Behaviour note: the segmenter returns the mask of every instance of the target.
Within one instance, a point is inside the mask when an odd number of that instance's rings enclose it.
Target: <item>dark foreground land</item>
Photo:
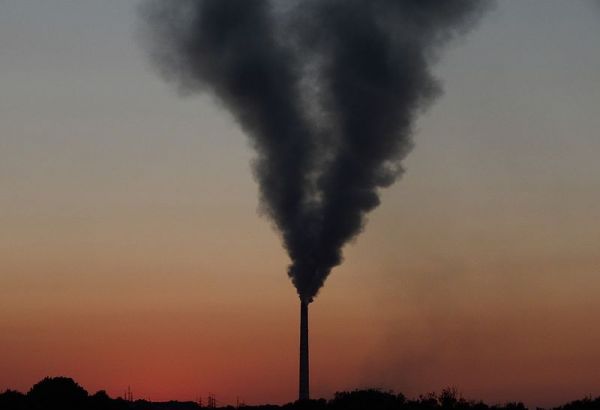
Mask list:
[[[91,395],[74,381],[64,376],[54,378],[46,378],[36,384],[25,394],[10,390],[0,393],[0,410],[197,410],[205,408],[194,402],[151,402],[143,400],[128,401],[121,398],[111,399],[103,390]],[[499,405],[489,405],[482,402],[469,401],[458,396],[455,390],[448,389],[439,394],[430,394],[414,399],[408,399],[401,394],[395,394],[378,390],[364,390],[336,393],[333,399],[328,401],[323,399],[291,403],[281,406],[273,405],[243,406],[249,410],[384,410],[410,410],[443,409],[470,410],[503,409],[510,410],[526,409],[525,405],[516,402]],[[600,396],[595,399],[587,398],[571,402],[553,409],[555,410],[588,409],[600,410]],[[234,406],[225,406],[220,409],[234,409]]]

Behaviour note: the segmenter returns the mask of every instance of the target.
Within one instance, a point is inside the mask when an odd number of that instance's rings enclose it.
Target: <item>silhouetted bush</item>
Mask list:
[[[144,400],[138,400],[130,404],[130,408],[137,410],[199,410],[200,406],[194,402],[180,402],[176,401],[162,402],[151,402]]]
[[[573,410],[577,409],[588,410],[596,410],[600,409],[600,396],[595,399],[590,398],[592,397],[587,397],[581,400],[573,401],[555,409],[557,410]]]
[[[323,410],[327,409],[327,401],[323,399],[319,399],[317,400],[308,400],[298,401],[282,406],[283,410]]]
[[[505,410],[526,410],[526,408],[524,404],[520,402],[508,402],[504,407]]]
[[[85,409],[94,410],[127,410],[131,408],[130,403],[122,399],[111,399],[108,395],[104,390],[101,390],[96,393],[88,398],[88,405]]]
[[[23,394],[19,392],[11,390],[6,390],[4,393],[0,394],[0,409],[23,410],[28,410],[28,404],[27,397]]]
[[[370,389],[366,390],[357,390],[350,392],[339,392],[335,394],[334,399],[329,402],[329,408],[337,410],[360,410],[368,408],[384,410],[390,410],[398,408],[403,405],[404,395],[400,399],[390,392],[385,392],[375,389]]]
[[[51,378],[47,377],[33,386],[27,394],[30,404],[36,409],[45,409],[78,410],[86,408],[88,395],[87,391],[77,384],[73,379],[65,377],[57,377]]]

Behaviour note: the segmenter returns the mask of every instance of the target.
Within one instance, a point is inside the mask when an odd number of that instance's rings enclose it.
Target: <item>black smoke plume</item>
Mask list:
[[[440,94],[440,85],[430,70],[442,46],[454,37],[467,31],[490,4],[484,0],[144,0],[140,9],[143,20],[143,39],[153,61],[166,79],[175,83],[184,94],[207,91],[229,110],[251,140],[256,151],[255,174],[259,182],[262,206],[280,232],[291,261],[288,272],[301,298],[311,302],[332,269],[342,262],[342,246],[362,231],[366,214],[379,205],[379,189],[391,185],[403,171],[400,162],[411,149],[411,137],[416,116]]]

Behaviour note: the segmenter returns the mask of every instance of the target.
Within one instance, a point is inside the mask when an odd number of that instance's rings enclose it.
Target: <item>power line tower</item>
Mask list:
[[[124,398],[126,401],[133,402],[133,394],[129,385],[126,391],[125,390]]]
[[[207,400],[207,408],[216,408],[216,398],[214,394],[210,393],[209,394]]]

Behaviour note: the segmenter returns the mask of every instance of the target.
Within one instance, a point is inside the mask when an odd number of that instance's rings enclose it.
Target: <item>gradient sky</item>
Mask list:
[[[135,0],[0,0],[0,366],[0,388],[26,389],[46,375],[70,375],[91,392],[102,389],[117,397],[130,385],[136,398],[193,400],[212,391],[222,403],[233,403],[237,395],[249,403],[291,401],[297,394],[298,298],[285,273],[287,257],[269,221],[258,213],[257,187],[250,170],[251,148],[231,117],[208,97],[181,98],[155,75],[136,40]],[[419,119],[416,146],[405,163],[408,173],[383,195],[383,203],[370,217],[365,232],[345,250],[345,264],[335,269],[311,309],[312,395],[328,397],[337,390],[376,386],[416,395],[454,385],[468,398],[497,402],[521,400],[531,405],[553,405],[589,394],[600,395],[600,220],[600,7],[587,0],[502,1],[469,36],[450,47],[435,70],[445,85],[445,95]]]

